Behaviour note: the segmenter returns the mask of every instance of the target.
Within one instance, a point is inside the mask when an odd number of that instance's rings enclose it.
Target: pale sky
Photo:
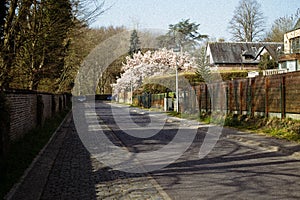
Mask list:
[[[190,21],[200,24],[199,31],[202,34],[207,34],[211,38],[225,38],[226,40],[230,40],[231,36],[228,30],[228,24],[232,17],[235,9],[238,5],[239,0],[106,0],[106,7],[112,5],[112,7],[99,17],[92,25],[92,27],[111,26],[124,26],[130,29],[136,28],[137,23],[138,25],[138,29],[152,29],[167,30],[170,23],[171,24],[175,24],[184,19],[190,19]],[[298,7],[300,8],[300,0],[257,0],[261,5],[261,10],[264,14],[266,21],[266,29],[269,30],[274,20],[280,17],[296,13]]]

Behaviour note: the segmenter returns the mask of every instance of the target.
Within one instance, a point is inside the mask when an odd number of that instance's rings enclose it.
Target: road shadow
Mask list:
[[[213,150],[203,159],[199,159],[198,154],[201,146],[207,133],[207,127],[199,128],[192,144],[178,160],[161,169],[149,173],[173,199],[195,199],[197,197],[203,199],[250,199],[254,198],[263,199],[287,199],[285,198],[295,199],[300,198],[300,194],[294,189],[300,186],[300,171],[298,168],[300,161],[293,157],[288,157],[292,154],[259,149],[257,146],[248,146],[226,138],[227,133],[223,133]],[[89,189],[92,199],[98,197],[100,192],[105,198],[123,197],[133,192],[143,192],[143,190],[136,188],[127,189],[122,193],[118,190],[103,194],[103,191],[110,185],[119,188],[129,182],[139,184],[141,180],[140,178],[148,176],[148,173],[128,173],[117,170],[110,167],[103,167],[100,159],[95,159],[91,161],[89,158],[88,167],[82,171],[86,171],[84,178],[77,177],[83,184],[87,178],[89,181]],[[138,138],[128,135],[123,131],[117,129],[116,124],[110,115],[109,111],[109,107],[102,108],[100,116],[104,123],[112,129],[103,131],[109,139],[116,145],[120,147],[126,146],[129,151],[137,153],[154,151],[163,147],[164,145],[169,144],[176,135],[177,129],[168,128],[149,138]],[[133,114],[132,117],[139,121],[143,121],[143,115]],[[81,143],[80,152],[86,152],[87,158],[90,157],[89,152],[85,150]],[[72,181],[64,182],[72,188]],[[151,168],[151,163],[150,165],[141,167]],[[127,160],[129,161],[136,159],[132,157]],[[81,186],[79,182],[79,186],[84,188],[85,183]],[[121,142],[115,141],[117,137]],[[157,165],[154,161],[152,165]],[[103,113],[103,109],[108,109],[104,112]]]

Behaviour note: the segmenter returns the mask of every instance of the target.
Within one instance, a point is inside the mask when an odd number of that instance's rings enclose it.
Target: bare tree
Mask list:
[[[80,29],[74,29],[70,36],[70,47],[68,48],[67,55],[65,58],[64,68],[59,81],[59,92],[67,91],[71,91],[71,87],[74,83],[74,80],[77,75],[77,73],[82,64],[85,59],[97,45],[109,38],[126,30],[124,27],[110,27],[103,27],[96,29],[91,29],[87,27],[83,27]],[[115,80],[116,77],[117,76],[110,72],[112,71],[106,72],[101,71],[102,75],[99,81],[98,87],[102,89],[107,86]],[[121,67],[124,60],[123,58],[117,65]],[[113,81],[110,81],[112,77]],[[112,68],[111,66],[108,68]],[[77,36],[80,35],[80,37]]]
[[[283,42],[284,40],[284,34],[289,31],[293,29],[298,20],[300,16],[300,8],[298,8],[295,14],[293,14],[289,16],[284,16],[279,18],[274,21],[270,31],[268,33],[267,31],[266,38],[263,40],[267,41],[272,42]]]
[[[234,15],[229,24],[229,29],[233,37],[232,39],[236,41],[246,42],[250,42],[260,40],[262,35],[264,31],[265,23],[263,14],[261,10],[261,5],[255,0],[240,0],[239,4],[236,8],[234,12]]]
[[[73,6],[73,9],[74,17],[80,21],[80,22],[84,22],[87,25],[91,24],[101,15],[106,11],[112,7],[114,5],[105,6],[105,0],[70,0]]]
[[[11,87],[37,89],[41,81],[46,78],[52,81],[49,82],[56,83],[65,65],[65,59],[67,55],[71,38],[70,35],[73,29],[80,28],[88,25],[106,10],[104,7],[104,0],[1,0],[0,7],[0,88],[7,88]]]
[[[19,50],[19,44],[23,42],[20,41],[20,37],[18,37],[20,30],[20,26],[19,28],[20,21],[24,19],[26,15],[27,9],[30,4],[29,0],[25,0],[21,5],[20,0],[11,0],[7,1],[3,10],[5,11],[1,17],[4,21],[1,39],[0,60],[0,88],[8,88],[12,78],[11,75],[11,70],[16,60],[16,56]]]

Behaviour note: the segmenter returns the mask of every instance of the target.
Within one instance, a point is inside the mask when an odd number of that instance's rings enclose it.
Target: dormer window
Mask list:
[[[249,60],[253,59],[253,56],[249,55],[246,55],[244,56],[245,60]]]
[[[253,54],[252,53],[248,51],[244,51],[242,54],[244,60],[253,60],[255,58]]]

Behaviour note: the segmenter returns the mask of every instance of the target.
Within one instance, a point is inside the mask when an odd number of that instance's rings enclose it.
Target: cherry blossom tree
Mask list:
[[[164,48],[153,52],[149,51],[143,54],[141,52],[135,53],[131,58],[130,56],[126,57],[126,61],[123,65],[123,70],[124,72],[118,80],[117,78],[117,82],[114,86],[114,95],[124,91],[134,90],[139,88],[145,81],[154,76],[169,74],[174,74],[177,67],[178,71],[194,71],[196,67],[195,60],[188,53],[184,53],[180,54]]]

